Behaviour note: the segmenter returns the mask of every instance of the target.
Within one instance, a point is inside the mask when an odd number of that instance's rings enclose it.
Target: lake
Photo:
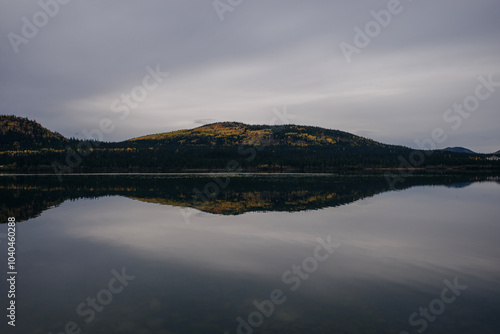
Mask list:
[[[52,175],[0,175],[1,220],[0,229],[1,268],[7,278],[7,218],[16,217],[16,327],[7,325],[8,318],[2,314],[0,333],[140,333],[421,333],[497,333],[500,326],[500,184],[498,178],[454,175],[410,176],[392,190],[385,177],[374,175],[330,175],[186,174],[136,175],[67,175],[61,180]],[[2,306],[6,315],[8,283],[4,278],[0,282]]]

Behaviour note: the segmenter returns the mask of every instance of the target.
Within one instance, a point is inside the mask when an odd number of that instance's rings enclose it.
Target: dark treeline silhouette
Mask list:
[[[372,140],[341,131],[309,126],[289,125],[274,126],[245,124],[228,122],[211,124],[194,129],[151,135],[115,143],[69,139],[50,131],[33,121],[13,116],[0,116],[2,128],[0,135],[0,164],[4,170],[26,171],[85,172],[108,171],[155,172],[204,171],[226,171],[325,172],[377,168],[458,168],[462,170],[471,169],[500,169],[500,163],[486,160],[486,155],[458,153],[438,150],[425,152],[415,151],[406,147],[382,144]]]

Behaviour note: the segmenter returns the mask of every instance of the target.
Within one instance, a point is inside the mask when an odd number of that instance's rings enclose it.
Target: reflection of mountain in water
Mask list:
[[[205,212],[228,215],[237,214],[253,211],[301,211],[341,205],[391,190],[384,176],[347,176],[281,175],[220,175],[215,179],[208,175],[82,175],[65,176],[62,183],[54,176],[0,176],[0,222],[6,222],[9,216],[16,217],[17,221],[23,221],[38,216],[44,211],[67,200],[119,195],[146,202],[163,204],[182,207],[192,207]],[[406,179],[398,188],[402,189],[422,185],[464,186],[476,181],[482,181],[487,179],[468,176],[430,176],[420,177],[414,176]],[[202,193],[206,187],[209,191],[220,190],[211,196],[205,191],[206,201],[196,197],[194,189],[200,189]]]

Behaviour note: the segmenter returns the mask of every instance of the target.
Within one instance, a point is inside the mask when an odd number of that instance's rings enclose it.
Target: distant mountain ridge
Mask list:
[[[478,154],[477,153],[469,149],[462,147],[446,147],[448,148],[443,149],[443,151],[447,151],[457,153]]]

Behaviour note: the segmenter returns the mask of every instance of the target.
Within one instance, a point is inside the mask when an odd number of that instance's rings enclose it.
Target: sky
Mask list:
[[[277,124],[290,123],[338,129],[386,143],[405,145],[413,148],[463,146],[484,154],[500,150],[500,0],[329,0],[175,0],[127,1],[40,0],[35,1],[0,0],[0,114],[28,117],[68,137],[85,138],[85,133],[100,133],[105,141],[119,141],[147,134],[192,128],[205,124],[222,121],[234,121],[252,124]]]

